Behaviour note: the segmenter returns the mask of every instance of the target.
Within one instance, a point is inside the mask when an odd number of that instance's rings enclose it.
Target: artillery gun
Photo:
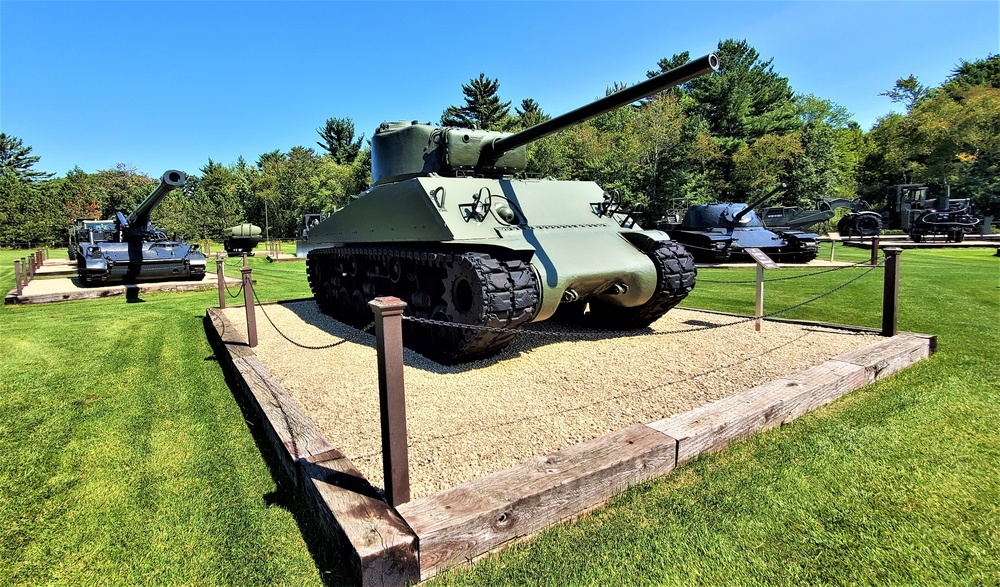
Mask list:
[[[171,190],[184,185],[187,176],[179,171],[171,170],[164,173],[158,186],[127,217],[119,210],[114,220],[114,234],[108,242],[97,242],[92,238],[77,245],[77,271],[80,282],[85,285],[93,285],[160,280],[201,280],[205,274],[206,260],[198,245],[171,240],[153,225],[150,219],[151,212]]]
[[[260,243],[262,230],[259,226],[248,223],[244,223],[239,225],[228,228],[223,231],[224,240],[223,243],[224,248],[228,255],[232,256],[246,253],[253,256],[253,249]]]
[[[818,234],[794,230],[768,230],[753,210],[786,187],[782,184],[767,194],[750,203],[714,203],[694,205],[689,207],[680,226],[669,227],[668,232],[673,239],[685,245],[693,254],[697,261],[705,263],[718,263],[727,261],[733,257],[749,259],[744,250],[748,248],[758,248],[777,262],[805,263],[817,257],[818,251]]]
[[[560,316],[602,328],[626,330],[646,327],[682,300],[694,288],[696,272],[692,256],[660,230],[643,230],[618,199],[593,182],[526,178],[524,174],[527,143],[717,69],[716,55],[706,56],[515,134],[403,122],[383,123],[372,137],[373,186],[349,204],[309,230],[308,239],[298,242],[298,250],[306,253],[308,281],[320,310],[341,321],[361,328],[372,320],[368,302],[378,296],[395,296],[407,302],[404,344],[441,363],[458,363],[489,356],[502,350],[526,324]]]

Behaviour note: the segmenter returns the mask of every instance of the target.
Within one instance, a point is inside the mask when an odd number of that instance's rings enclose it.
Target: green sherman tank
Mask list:
[[[93,231],[87,242],[78,242],[76,259],[78,277],[82,285],[96,285],[161,280],[199,280],[205,277],[206,260],[198,245],[171,240],[151,222],[150,216],[153,210],[172,189],[186,184],[186,175],[179,171],[171,170],[164,173],[159,184],[136,208],[127,218],[120,210],[113,221],[113,236],[106,242],[97,242],[93,237]]]
[[[692,256],[660,230],[643,230],[612,196],[594,182],[523,178],[527,143],[712,71],[718,68],[717,56],[711,54],[515,134],[397,122],[381,124],[372,139],[373,187],[309,231],[309,239],[298,244],[306,253],[308,281],[320,310],[338,320],[361,328],[373,319],[367,302],[378,296],[397,296],[407,303],[404,344],[441,363],[458,363],[489,356],[504,348],[525,325],[558,316],[608,329],[625,330],[646,327],[682,300],[694,287],[696,273]]]

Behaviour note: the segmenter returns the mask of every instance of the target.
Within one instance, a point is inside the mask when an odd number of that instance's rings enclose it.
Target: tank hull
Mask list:
[[[818,234],[793,230],[770,230],[764,226],[755,213],[744,203],[715,203],[690,206],[680,226],[668,231],[671,238],[685,245],[699,263],[716,263],[730,261],[746,261],[751,259],[744,251],[748,248],[757,248],[768,254],[774,261],[781,263],[804,263],[815,259],[818,253]]]
[[[692,257],[661,231],[646,231],[600,211],[606,193],[593,182],[544,180],[428,177],[413,178],[372,188],[355,201],[310,230],[309,240],[299,242],[299,250],[307,253],[310,284],[322,310],[359,327],[371,320],[366,301],[380,295],[394,295],[406,301],[411,317],[481,326],[507,324],[498,328],[512,330],[562,314],[584,319],[606,328],[634,328],[646,326],[679,302],[694,287],[695,271]],[[444,329],[425,322],[407,344],[441,362],[459,362],[493,354],[508,343],[513,334],[450,328],[464,336],[457,349]],[[468,291],[475,292],[470,303]]]
[[[198,245],[170,241],[160,242],[105,243],[82,245],[77,254],[77,271],[81,284],[91,286],[166,280],[199,280],[205,277],[206,259]]]

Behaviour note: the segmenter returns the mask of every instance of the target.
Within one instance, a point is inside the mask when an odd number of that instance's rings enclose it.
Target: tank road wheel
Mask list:
[[[435,306],[429,318],[436,320],[504,330],[453,327],[441,325],[414,325],[410,339],[404,336],[407,345],[428,357],[445,364],[449,364],[488,357],[505,348],[515,336],[515,332],[529,322],[536,310],[539,297],[537,281],[532,271],[522,261],[503,261],[481,253],[467,253],[459,255],[434,255],[440,266],[440,282],[437,288],[421,288],[421,297],[428,291],[440,291],[440,304]],[[426,305],[426,300],[418,300],[415,294],[414,301]]]
[[[646,253],[654,263],[657,270],[657,290],[649,301],[639,306],[631,307],[616,306],[598,301],[591,301],[589,319],[593,326],[611,330],[633,330],[647,327],[683,300],[695,287],[696,271],[693,256],[681,245],[672,241],[660,241],[654,249]]]
[[[965,234],[962,229],[958,229],[953,232],[951,236],[951,240],[956,243],[960,243],[964,241]]]
[[[523,261],[498,259],[483,253],[456,254],[373,246],[369,247],[335,247],[312,250],[307,257],[307,271],[310,285],[321,311],[342,322],[357,327],[365,326],[373,318],[367,303],[376,296],[393,295],[407,302],[407,315],[414,318],[496,328],[504,331],[404,321],[404,345],[432,359],[444,363],[455,363],[487,357],[500,351],[535,314],[540,297],[539,288],[534,272]]]

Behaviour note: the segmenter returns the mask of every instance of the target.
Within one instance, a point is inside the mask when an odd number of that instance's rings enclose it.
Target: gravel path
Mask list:
[[[633,424],[652,422],[822,362],[835,355],[871,344],[880,338],[876,335],[768,322],[758,334],[750,322],[711,313],[674,309],[639,335],[586,331],[551,322],[530,325],[528,331],[550,335],[522,334],[496,358],[453,367],[444,367],[408,350],[404,351],[411,489],[415,499]],[[336,448],[344,452],[375,486],[382,486],[378,404],[378,389],[374,337],[364,334],[352,341],[323,351],[299,348],[281,337],[257,308],[259,346],[254,351]],[[312,301],[262,307],[286,336],[303,345],[318,346],[336,342],[356,332],[320,313]],[[230,308],[225,315],[238,328],[245,329],[244,309]]]

